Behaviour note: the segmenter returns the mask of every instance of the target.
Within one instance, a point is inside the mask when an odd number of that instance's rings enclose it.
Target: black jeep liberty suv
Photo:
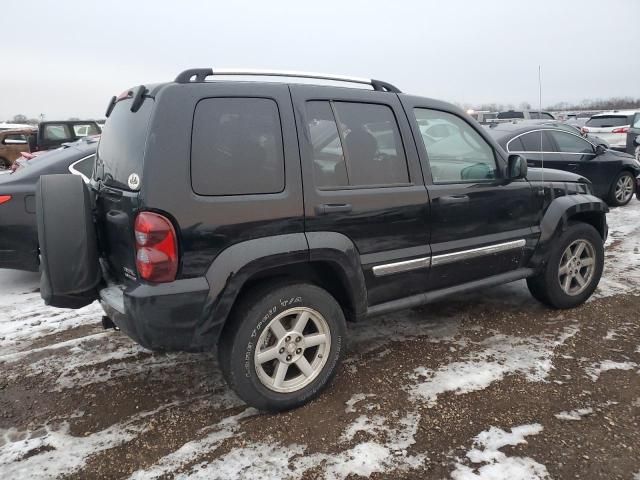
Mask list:
[[[111,100],[90,186],[74,175],[43,176],[39,184],[37,202],[43,297],[49,305],[75,309],[99,299],[109,319],[125,333],[149,349],[205,351],[218,347],[220,366],[229,384],[248,404],[271,411],[296,407],[315,397],[334,375],[345,348],[346,322],[426,303],[470,290],[525,279],[534,298],[553,308],[572,308],[584,302],[595,290],[603,269],[607,205],[592,195],[589,180],[567,172],[528,169],[523,157],[508,154],[473,120],[452,104],[404,94],[387,82],[319,74],[195,69],[182,72],[173,82],[136,87]],[[275,77],[314,79],[316,84],[274,82]]]

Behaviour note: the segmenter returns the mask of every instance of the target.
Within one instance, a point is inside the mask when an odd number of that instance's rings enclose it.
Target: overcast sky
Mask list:
[[[110,97],[133,85],[171,80],[182,70],[191,67],[247,67],[317,71],[377,78],[392,82],[404,91],[463,104],[477,104],[486,102],[538,104],[538,64],[542,66],[543,104],[618,96],[640,97],[640,0],[540,0],[352,1],[348,0],[280,1],[113,0],[93,1],[1,0],[0,29],[3,43],[0,73],[0,121],[21,113],[33,118],[42,113],[48,118],[101,117]]]

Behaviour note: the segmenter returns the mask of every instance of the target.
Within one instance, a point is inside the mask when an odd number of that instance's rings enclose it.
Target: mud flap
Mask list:
[[[61,175],[47,175],[40,177],[36,191],[36,210],[39,244],[41,259],[41,295],[47,305],[55,307],[77,309],[89,304],[98,298],[97,288],[101,281],[101,271],[99,263],[96,234],[92,216],[92,205],[89,190],[80,176],[68,174]]]

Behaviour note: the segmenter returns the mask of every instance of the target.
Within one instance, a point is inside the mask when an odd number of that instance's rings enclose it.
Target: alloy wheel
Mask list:
[[[633,186],[634,178],[630,175],[622,175],[618,180],[615,187],[615,197],[618,202],[622,204],[626,203],[630,199],[633,194],[634,190],[634,184]]]
[[[558,280],[563,291],[568,295],[573,296],[578,295],[584,291],[589,285],[593,278],[595,271],[595,260],[596,258],[595,249],[589,241],[583,239],[579,239],[571,243],[565,250],[560,260],[560,267],[558,271]]]
[[[329,325],[320,313],[307,307],[297,307],[286,310],[274,318],[263,331],[258,340],[254,355],[254,362],[257,375],[263,385],[269,389],[281,393],[289,393],[297,391],[309,385],[322,371],[328,358],[331,345],[331,337]]]

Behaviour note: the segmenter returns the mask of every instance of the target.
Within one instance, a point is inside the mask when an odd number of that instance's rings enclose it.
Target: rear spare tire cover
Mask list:
[[[92,216],[92,204],[88,188],[80,176],[68,174],[48,175],[40,177],[36,192],[36,209],[39,245],[41,258],[41,295],[47,305],[64,308],[79,308],[93,302],[97,297],[97,288],[101,280],[101,272],[98,257],[96,234]]]

